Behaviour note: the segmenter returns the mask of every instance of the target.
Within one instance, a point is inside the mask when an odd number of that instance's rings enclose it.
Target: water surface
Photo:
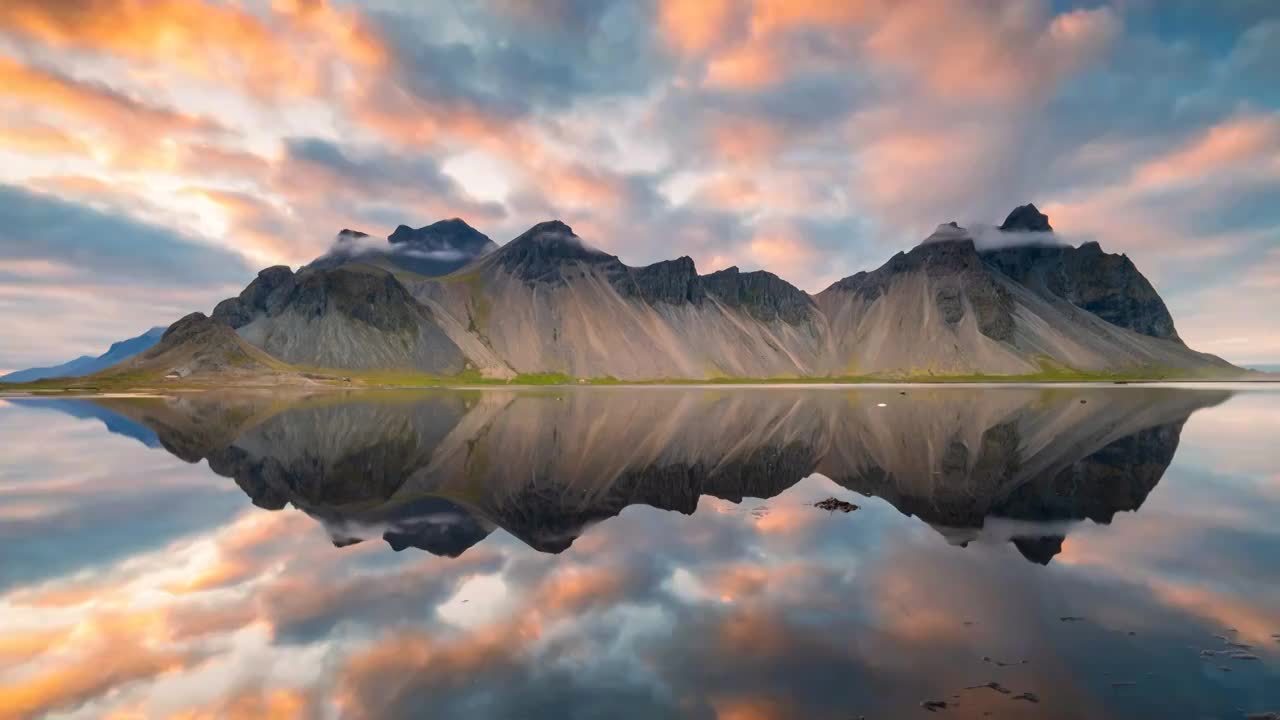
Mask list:
[[[299,398],[260,395],[0,400],[0,717],[147,717],[788,718],[925,717],[925,701],[947,702],[940,716],[959,718],[1235,718],[1280,707],[1280,392],[1253,389],[1125,387],[989,388],[585,388],[387,393]],[[855,503],[854,513],[831,513],[812,506],[828,496]]]

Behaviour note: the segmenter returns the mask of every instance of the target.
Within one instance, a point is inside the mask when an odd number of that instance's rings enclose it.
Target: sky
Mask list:
[[[574,0],[458,2],[267,0],[4,0],[0,16],[0,371],[51,363],[90,353],[236,294],[262,266],[303,264],[324,252],[342,227],[384,236],[397,227],[459,216],[501,244],[538,221],[561,218],[588,242],[635,266],[689,254],[703,273],[729,266],[770,270],[812,293],[915,245],[940,223],[998,224],[1013,206],[1035,201],[1066,242],[1099,241],[1106,251],[1127,253],[1164,296],[1188,345],[1242,363],[1280,361],[1280,243],[1280,3],[1269,0],[1205,3],[1188,0],[1049,1]]]

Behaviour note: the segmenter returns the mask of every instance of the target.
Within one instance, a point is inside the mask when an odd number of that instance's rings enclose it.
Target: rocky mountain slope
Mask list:
[[[736,266],[702,275],[688,256],[637,268],[587,244],[561,221],[541,222],[500,248],[458,219],[443,221],[414,231],[403,226],[389,237],[389,245],[414,250],[408,255],[378,251],[334,252],[295,272],[284,266],[265,269],[239,296],[220,302],[211,315],[253,346],[286,363],[311,368],[454,375],[466,371],[498,379],[538,373],[631,380],[814,377],[1072,376],[1090,374],[1203,377],[1243,372],[1219,358],[1191,350],[1179,338],[1170,313],[1152,286],[1126,256],[1106,254],[1095,242],[1072,248],[1057,241],[1047,217],[1029,204],[1013,211],[999,230],[1010,240],[999,249],[979,250],[972,233],[952,221],[910,251],[898,253],[880,268],[846,277],[813,297],[767,271],[742,272]],[[469,262],[440,277],[437,255],[429,267],[404,260],[460,247],[475,255]]]
[[[98,372],[130,358],[158,343],[165,328],[155,327],[138,336],[113,343],[105,353],[96,357],[83,356],[56,366],[32,368],[13,372],[0,377],[0,382],[19,383],[51,378],[78,377]]]
[[[223,381],[277,379],[296,375],[285,365],[244,340],[225,324],[196,311],[177,321],[166,330],[156,345],[132,358],[99,373],[92,377],[104,379],[136,377],[145,379],[196,380],[218,380]]]

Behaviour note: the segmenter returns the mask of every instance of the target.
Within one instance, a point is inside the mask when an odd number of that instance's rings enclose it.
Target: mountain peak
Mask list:
[[[999,229],[1003,231],[1048,232],[1053,232],[1048,216],[1044,214],[1031,202],[1017,207],[1011,211]]]
[[[494,244],[491,239],[471,226],[462,219],[456,217],[435,222],[417,229],[401,224],[386,238],[391,245],[410,245],[416,248],[432,251],[452,250],[462,252],[477,252],[485,249]]]
[[[580,262],[604,268],[609,275],[620,277],[628,270],[616,257],[588,245],[572,231],[568,225],[558,220],[550,220],[536,224],[494,253],[495,260],[505,271],[530,283],[542,281],[553,284],[562,284],[567,276],[563,270],[569,263]]]
[[[537,223],[519,237],[535,237],[550,234],[556,234],[577,237],[571,227],[565,223],[557,219],[550,220]]]
[[[921,244],[924,245],[941,242],[960,242],[967,241],[972,245],[972,236],[967,229],[959,225],[955,221],[939,224],[935,229]]]

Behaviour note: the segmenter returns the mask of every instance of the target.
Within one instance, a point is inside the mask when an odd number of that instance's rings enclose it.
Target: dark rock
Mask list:
[[[1006,218],[999,229],[1003,231],[1052,232],[1053,229],[1046,214],[1041,213],[1035,205],[1030,203],[1015,208]]]
[[[1181,342],[1167,307],[1154,288],[1127,256],[1104,253],[1096,242],[1088,242],[1077,248],[1062,246],[1020,246],[982,252],[982,259],[998,271],[1051,301],[1066,301],[1114,325],[1146,335]]]
[[[1037,564],[1047,566],[1057,555],[1061,553],[1064,540],[1064,536],[1045,536],[1043,537],[1016,537],[1012,541],[1016,549],[1027,559]]]
[[[592,266],[604,273],[615,284],[631,285],[629,292],[637,294],[629,270],[617,257],[587,246],[564,222],[553,220],[537,224],[498,250],[496,256],[498,265],[510,274],[531,284],[542,283],[553,285],[564,285],[573,264],[580,263]]]
[[[394,276],[385,272],[371,272],[345,267],[330,270],[312,271],[301,274],[294,289],[286,301],[289,308],[305,317],[320,317],[330,312],[341,313],[385,331],[407,331],[417,326],[416,310],[421,309],[417,302]]]
[[[730,307],[741,307],[758,320],[767,322],[776,319],[795,325],[811,319],[818,311],[809,295],[775,275],[766,271],[742,272],[735,266],[706,275],[701,276],[701,282],[707,293],[715,296]]]
[[[660,302],[676,305],[687,303],[699,304],[707,295],[698,275],[693,260],[686,255],[675,260],[665,261],[643,267],[631,269],[631,276],[634,281],[634,287],[638,296],[651,305]]]
[[[1001,694],[1010,695],[1011,691],[995,681],[992,681],[984,684],[966,687],[965,690],[991,689]]]
[[[815,503],[814,507],[832,512],[836,512],[849,513],[860,508],[855,504],[832,497]]]
[[[1014,303],[1008,293],[991,275],[977,251],[971,238],[965,235],[926,242],[906,253],[898,253],[876,271],[857,273],[834,284],[828,289],[853,293],[871,303],[886,293],[891,283],[901,275],[923,272],[938,286],[934,299],[944,320],[953,325],[963,320],[965,298],[976,313],[979,330],[986,336],[1002,341],[1011,340],[1014,328],[1013,311]]]
[[[260,271],[257,276],[237,297],[222,301],[214,309],[212,317],[236,329],[246,325],[260,314],[274,315],[282,308],[288,296],[295,287],[296,277],[292,270],[286,266],[273,266]]]
[[[335,244],[327,254],[309,264],[307,269],[332,269],[351,262],[368,262],[384,259],[397,267],[428,277],[446,275],[495,250],[498,246],[489,238],[457,217],[414,229],[402,224],[387,238],[389,244],[380,248],[356,242],[371,236],[362,232],[344,228],[337,235]]]
[[[1038,704],[1040,701],[1037,695],[1031,692],[1025,692],[1012,698],[1014,700],[1021,700]]]
[[[920,703],[920,706],[924,709],[930,712],[936,712],[940,710],[944,710],[948,708],[948,704],[946,701],[936,700],[925,700]]]

